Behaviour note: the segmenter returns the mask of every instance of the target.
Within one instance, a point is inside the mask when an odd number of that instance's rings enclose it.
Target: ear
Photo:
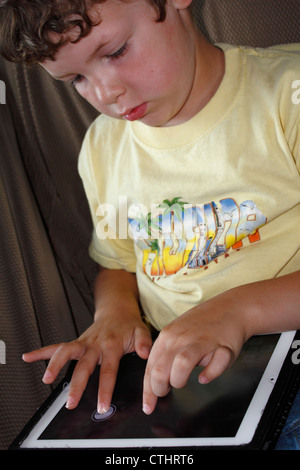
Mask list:
[[[180,10],[189,8],[192,2],[192,0],[169,0],[173,5],[176,9]]]

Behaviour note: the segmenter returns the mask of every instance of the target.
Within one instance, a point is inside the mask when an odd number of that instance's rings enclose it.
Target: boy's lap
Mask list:
[[[286,422],[276,446],[276,450],[300,450],[300,389],[299,389],[294,401]]]

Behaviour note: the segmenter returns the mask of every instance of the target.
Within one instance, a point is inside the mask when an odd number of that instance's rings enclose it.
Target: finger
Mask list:
[[[62,344],[53,344],[55,345],[50,345],[33,351],[29,352],[23,354],[22,359],[26,362],[34,362],[40,360],[47,360],[51,358],[54,353],[61,345]]]
[[[172,362],[172,359],[168,360],[168,358],[164,356],[161,361],[158,361],[154,366],[151,371],[151,387],[155,395],[159,397],[164,397],[169,393],[170,389],[170,374]]]
[[[175,388],[183,388],[186,384],[188,380],[190,375],[194,368],[199,362],[199,345],[192,346],[190,345],[175,355],[170,374],[170,385]]]
[[[75,359],[79,359],[83,353],[83,349],[82,345],[78,342],[75,341],[70,343],[63,343],[56,349],[51,358],[48,365],[42,380],[47,384],[52,383],[56,378],[60,371],[66,364],[70,360]]]
[[[98,356],[94,350],[88,350],[82,357],[78,362],[73,372],[68,395],[66,406],[68,409],[72,409],[76,408],[79,402],[86,387],[91,374],[92,374],[98,362]]]
[[[172,356],[165,351],[163,355],[162,352],[159,341],[156,341],[153,347],[149,357],[144,376],[143,397],[143,411],[147,414],[151,414],[155,408],[158,397],[166,396],[170,390],[170,373],[172,361]]]
[[[111,404],[112,397],[115,385],[119,367],[119,363],[122,356],[122,354],[114,353],[106,353],[103,357],[101,362],[99,382],[98,401],[97,409],[100,414],[107,412]]]
[[[232,351],[228,348],[224,347],[220,347],[215,350],[212,355],[209,363],[200,374],[198,378],[200,383],[205,384],[210,382],[221,375],[230,365],[233,361],[233,355]]]
[[[155,408],[157,403],[158,397],[153,393],[151,385],[151,371],[150,367],[146,367],[144,378],[143,391],[143,412],[148,415],[149,415],[153,412]]]

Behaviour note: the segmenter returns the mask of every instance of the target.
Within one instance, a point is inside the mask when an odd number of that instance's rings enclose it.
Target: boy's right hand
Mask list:
[[[104,413],[109,409],[118,371],[120,359],[123,355],[134,351],[143,359],[147,359],[151,350],[152,342],[150,331],[142,320],[122,312],[120,322],[120,315],[116,315],[114,320],[110,314],[104,318],[98,319],[77,339],[68,343],[50,345],[23,355],[24,361],[31,362],[50,359],[49,363],[43,378],[44,383],[49,384],[53,383],[60,371],[69,360],[78,360],[72,376],[66,407],[73,410],[78,404],[89,379],[97,364],[101,364],[100,373],[97,409],[99,413]]]

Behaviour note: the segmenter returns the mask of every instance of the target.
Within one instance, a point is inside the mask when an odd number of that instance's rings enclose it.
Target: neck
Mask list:
[[[196,69],[194,85],[191,93],[193,93],[192,102],[198,103],[196,113],[200,111],[204,108],[214,95],[218,89],[223,79],[225,71],[225,62],[224,51],[208,42],[203,36],[199,34],[196,50]]]
[[[219,48],[208,42],[201,33],[197,31],[195,34],[195,71],[193,84],[189,95],[177,118],[175,117],[169,125],[174,125],[179,124],[190,119],[201,111],[208,103],[217,91],[223,79],[225,71],[225,61],[224,52]]]

